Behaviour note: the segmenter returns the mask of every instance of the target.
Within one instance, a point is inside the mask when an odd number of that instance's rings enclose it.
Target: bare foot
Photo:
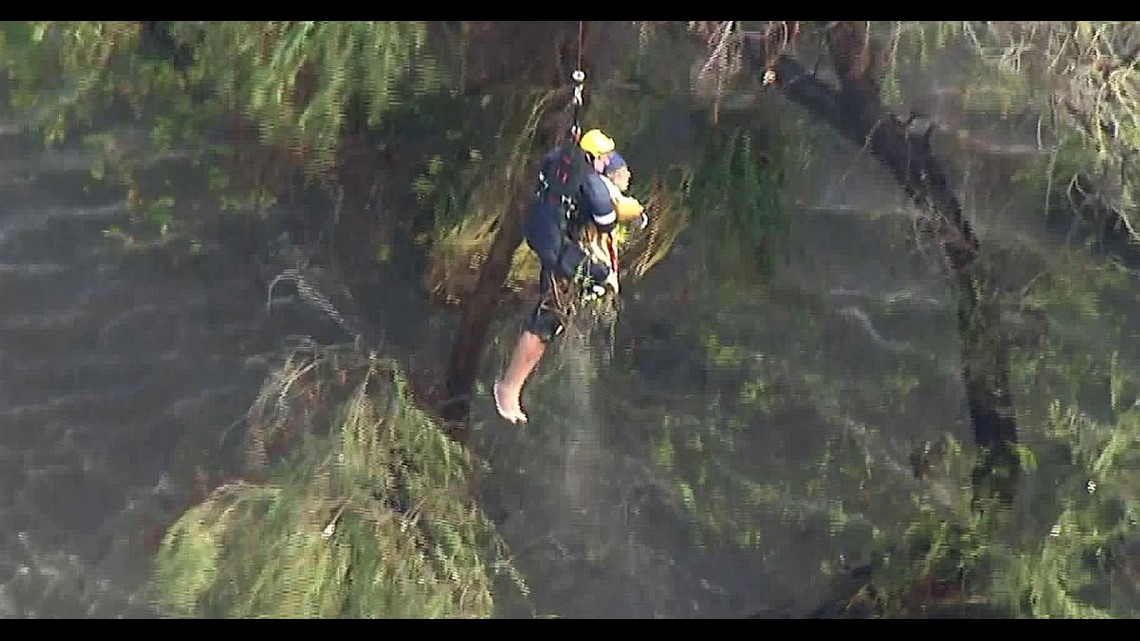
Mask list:
[[[517,396],[514,398],[504,398],[504,391],[501,382],[496,382],[493,386],[493,396],[495,401],[496,409],[502,417],[512,423],[527,423],[527,417],[522,411]]]

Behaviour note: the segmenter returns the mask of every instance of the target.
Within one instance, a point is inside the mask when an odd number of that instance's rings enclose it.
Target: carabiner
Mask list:
[[[572,101],[573,111],[573,120],[570,129],[571,138],[577,143],[580,139],[581,131],[579,120],[580,109],[583,103],[582,94],[585,77],[585,73],[581,70],[575,70],[572,74],[572,79],[575,84]]]

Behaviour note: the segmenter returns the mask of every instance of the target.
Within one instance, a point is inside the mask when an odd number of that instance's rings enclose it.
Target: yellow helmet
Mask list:
[[[614,141],[605,134],[600,129],[593,129],[586,132],[581,138],[579,144],[582,149],[596,157],[614,151],[616,146]]]

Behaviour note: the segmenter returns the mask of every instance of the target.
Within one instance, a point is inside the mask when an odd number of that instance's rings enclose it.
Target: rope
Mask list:
[[[583,38],[584,30],[584,21],[579,20],[579,33],[578,48],[577,69],[582,69],[582,56],[584,37]]]

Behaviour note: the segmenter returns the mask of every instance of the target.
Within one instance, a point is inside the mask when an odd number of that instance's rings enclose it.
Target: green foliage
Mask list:
[[[1140,240],[1135,230],[1134,212],[1140,180],[1134,160],[1140,148],[1140,129],[1138,125],[1140,79],[1134,45],[1138,33],[1134,22],[1086,22],[1015,21],[954,23],[951,51],[963,53],[954,61],[963,72],[958,81],[965,105],[977,111],[1018,111],[1039,116],[1038,142],[1051,145],[1055,151],[1046,175],[1051,187],[1046,203],[1058,196],[1067,200],[1069,184],[1079,175],[1091,182],[1096,199],[1117,211],[1125,212],[1126,233],[1133,241]],[[913,34],[923,30],[906,29],[903,40],[914,42]],[[941,28],[942,23],[932,23],[928,28]]]
[[[432,57],[421,54],[427,34],[424,24],[415,22],[178,22],[166,23],[174,45],[187,46],[190,55],[176,66],[172,51],[144,55],[139,22],[52,22],[8,23],[0,33],[0,53],[4,54],[8,104],[19,120],[40,131],[49,144],[59,143],[79,131],[107,153],[92,171],[93,179],[121,183],[145,211],[162,214],[152,206],[170,195],[140,184],[137,174],[141,163],[158,155],[182,152],[214,173],[225,172],[225,185],[210,176],[222,210],[261,210],[271,199],[265,190],[285,187],[266,183],[270,175],[287,174],[290,162],[306,167],[311,178],[327,176],[351,116],[363,127],[378,127],[383,117],[405,104],[407,98],[436,91],[446,80]],[[121,133],[104,130],[99,123],[110,114],[120,116],[124,108],[150,132],[143,140],[124,138]],[[160,237],[183,221],[143,218],[139,235]],[[244,140],[241,132],[247,121],[261,134],[256,141]],[[249,141],[264,145],[251,155]]]
[[[249,117],[258,127],[263,142],[288,148],[303,157],[311,170],[318,173],[332,167],[335,152],[344,132],[349,105],[359,104],[367,126],[377,126],[384,115],[402,103],[406,91],[418,95],[437,89],[443,82],[440,69],[430,57],[419,55],[427,37],[423,23],[402,21],[378,22],[344,21],[314,22],[234,22],[176,24],[173,29],[186,42],[197,42],[194,63],[188,73],[191,81],[216,93],[222,104]]]
[[[484,96],[478,109],[469,103],[463,120],[446,130],[445,155],[432,156],[412,187],[422,203],[431,208],[434,232],[430,249],[432,264],[425,278],[431,290],[447,300],[456,300],[462,297],[469,285],[471,274],[480,267],[488,252],[502,216],[509,208],[518,206],[516,199],[534,179],[531,173],[536,153],[543,153],[534,146],[539,120],[548,109],[555,94],[552,90],[537,90],[512,97]],[[537,276],[537,261],[524,243],[515,252],[508,279],[516,281]]]
[[[1115,579],[1111,571],[1117,542],[1127,539],[1135,530],[1136,499],[1127,493],[1136,466],[1135,453],[1122,443],[1136,443],[1136,416],[1127,415],[1115,426],[1098,426],[1072,409],[1064,412],[1054,403],[1048,433],[1064,444],[1078,439],[1089,443],[1075,453],[1074,468],[1049,489],[1054,493],[1059,489],[1060,510],[1052,521],[1018,518],[1006,507],[987,499],[979,505],[969,504],[966,493],[955,494],[953,500],[933,503],[924,498],[913,521],[890,548],[891,552],[872,562],[873,572],[868,584],[859,593],[871,596],[879,617],[922,616],[932,607],[964,603],[987,604],[992,612],[1015,617],[1048,618],[1101,618],[1134,616],[1135,604],[1109,599]],[[954,448],[945,460],[949,465],[939,474],[944,488],[956,483],[967,487],[968,453]],[[1089,473],[1092,478],[1073,487]],[[1095,434],[1076,435],[1091,429]]]
[[[321,353],[297,353],[267,381],[251,413],[250,437],[255,459],[268,464],[264,481],[230,483],[215,490],[205,502],[190,509],[168,531],[158,558],[155,584],[163,612],[177,616],[238,617],[341,617],[360,618],[487,617],[493,613],[493,582],[502,573],[525,593],[525,585],[510,564],[494,528],[468,494],[472,461],[466,451],[451,440],[435,422],[412,404],[402,375],[392,363],[373,358],[364,361],[332,350]],[[275,459],[271,455],[276,448],[288,452]]]
[[[1111,600],[1112,582],[1121,580],[1111,573],[1117,541],[1127,540],[1135,531],[1137,503],[1130,486],[1139,462],[1134,445],[1140,437],[1138,416],[1134,410],[1122,415],[1116,425],[1098,424],[1071,407],[1063,412],[1059,403],[1052,403],[1045,434],[1062,444],[1078,443],[1073,452],[1072,469],[1051,487],[1059,508],[1051,522],[1033,519],[1029,522],[1014,520],[1008,510],[990,503],[980,510],[960,508],[950,514],[929,511],[908,530],[903,548],[918,552],[917,558],[889,559],[874,579],[885,616],[908,615],[905,592],[916,582],[956,580],[961,591],[980,597],[1014,617],[1049,618],[1129,618],[1135,615],[1135,604]]]
[[[766,140],[763,131],[749,126],[712,127],[699,161],[689,168],[685,206],[691,213],[692,222],[702,230],[701,239],[708,242],[709,254],[714,270],[729,282],[746,281],[758,274],[768,274],[772,264],[775,246],[787,231],[787,217],[783,202],[784,170],[781,141]]]
[[[139,39],[139,24],[132,22],[12,22],[6,23],[0,38],[0,50],[8,83],[8,106],[18,118],[28,118],[30,126],[40,131],[49,144],[61,142],[74,127],[87,126],[101,110],[107,108],[118,95],[120,81],[130,82],[137,63],[133,55]]]

